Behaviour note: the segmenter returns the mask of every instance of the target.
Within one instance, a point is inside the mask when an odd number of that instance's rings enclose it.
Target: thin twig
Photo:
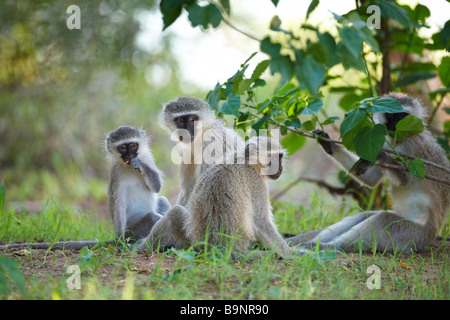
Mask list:
[[[222,8],[212,1],[210,0],[207,1],[211,4],[212,4],[218,8],[221,12],[223,22],[229,26],[233,29],[246,36],[254,40],[261,42],[263,40],[247,32],[240,29],[234,25],[226,18],[224,17],[226,16],[225,12],[223,12]]]
[[[287,127],[288,130],[296,133],[300,135],[314,139],[316,139],[316,137],[321,140],[339,144],[343,144],[343,142],[341,141],[336,140],[323,137],[317,136],[308,132],[302,131],[295,128],[289,127]],[[424,163],[426,165],[434,167],[450,174],[450,169],[443,166],[427,160],[417,157],[406,155],[401,153],[397,153],[402,157],[407,158],[411,160],[416,159],[422,160]],[[279,126],[284,126],[281,123],[271,118],[270,121],[275,124]],[[387,149],[383,148],[382,151],[392,154],[395,154],[395,152],[389,149]]]
[[[409,171],[406,167],[402,166],[399,166],[382,162],[375,162],[376,167],[377,166],[386,168],[391,169],[400,170],[409,172]],[[433,176],[425,174],[425,177],[426,179],[436,181],[450,186],[450,181]]]

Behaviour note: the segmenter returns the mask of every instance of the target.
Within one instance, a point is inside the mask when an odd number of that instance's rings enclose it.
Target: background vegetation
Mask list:
[[[73,1],[50,1],[5,0],[0,6],[0,176],[6,187],[6,205],[0,207],[0,242],[23,241],[50,241],[74,239],[108,239],[112,237],[110,221],[96,219],[97,214],[106,216],[107,169],[103,142],[107,132],[125,124],[145,127],[153,136],[153,151],[157,165],[165,172],[166,182],[162,192],[173,201],[178,193],[177,169],[170,161],[169,139],[155,121],[162,104],[182,94],[205,99],[229,125],[239,128],[281,128],[283,143],[291,155],[282,179],[271,185],[277,222],[282,233],[297,233],[323,227],[361,209],[390,207],[384,188],[371,191],[362,188],[336,169],[331,161],[316,162],[323,154],[314,141],[294,132],[322,127],[337,139],[341,121],[352,108],[361,108],[359,101],[391,91],[406,92],[420,98],[429,108],[431,117],[427,123],[444,149],[449,153],[450,107],[448,94],[450,83],[450,24],[449,20],[432,34],[425,32],[432,14],[425,4],[391,1],[356,1],[352,11],[335,15],[331,27],[309,21],[321,3],[315,0],[308,2],[306,18],[293,27],[289,27],[276,15],[261,35],[246,30],[255,30],[244,12],[234,11],[235,3],[227,0],[91,1],[80,4],[82,30],[66,29],[67,8]],[[441,243],[426,256],[414,255],[399,262],[400,258],[356,255],[338,260],[336,256],[318,256],[295,262],[278,262],[269,256],[261,265],[237,266],[226,257],[174,252],[148,258],[118,255],[111,251],[83,252],[60,256],[56,253],[24,253],[15,256],[27,280],[27,292],[14,263],[0,259],[0,293],[15,298],[127,297],[142,298],[350,298],[361,297],[360,287],[365,288],[366,269],[369,264],[381,265],[389,278],[381,292],[363,291],[366,298],[448,298],[448,248]],[[257,53],[228,73],[226,80],[206,89],[188,85],[181,76],[179,48],[174,47],[171,26],[178,19],[189,20],[191,26],[213,34],[225,28],[245,35],[236,46],[257,44]],[[47,260],[65,265],[82,261],[91,279],[87,289],[76,295],[66,289],[60,269],[52,269]],[[151,51],[138,44],[145,27],[144,18],[162,19],[165,31]],[[369,29],[367,8],[371,3],[381,7],[381,29]],[[104,289],[103,284],[117,265],[117,287]],[[441,232],[445,239],[450,229],[447,218]],[[194,283],[186,280],[185,274],[205,281]],[[133,277],[141,279],[140,290],[133,286]],[[423,279],[431,279],[432,286],[427,286]],[[274,10],[282,1],[272,1]],[[35,271],[39,266],[50,271]],[[48,282],[56,284],[43,290]]]

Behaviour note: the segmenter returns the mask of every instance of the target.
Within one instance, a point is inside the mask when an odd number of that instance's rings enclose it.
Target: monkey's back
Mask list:
[[[253,228],[254,208],[252,199],[254,195],[254,186],[259,186],[264,189],[265,184],[262,178],[253,167],[243,164],[230,164],[228,165],[213,165],[203,172],[200,176],[189,202],[188,209],[191,213],[192,217],[186,227],[188,236],[193,242],[204,240],[207,233],[208,235],[208,242],[215,244],[219,243],[222,234],[240,237],[247,240],[253,240],[255,237]]]

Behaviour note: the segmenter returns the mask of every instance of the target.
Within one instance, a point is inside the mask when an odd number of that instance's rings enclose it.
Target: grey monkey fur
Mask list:
[[[234,162],[230,164],[180,164],[181,191],[178,204],[156,223],[149,237],[139,246],[138,250],[154,249],[159,246],[172,246],[178,248],[186,248],[193,244],[204,241],[207,234],[208,243],[217,245],[225,239],[221,234],[225,234],[233,238],[234,246],[233,258],[248,253],[248,246],[252,241],[261,240],[263,244],[272,249],[281,257],[287,257],[291,254],[291,250],[279,234],[273,221],[267,185],[261,173],[263,166],[259,160],[254,164],[249,164],[248,159],[238,159],[240,156],[236,154],[258,143],[261,138],[252,138],[246,145],[242,139],[237,138],[229,146],[225,146],[224,158],[233,157]],[[195,136],[194,141],[201,138],[205,130],[212,128],[217,130],[217,135],[236,134],[231,129],[225,128],[223,124],[214,114],[206,103],[197,99],[182,97],[164,106],[163,117],[165,126],[171,131],[178,129],[173,125],[174,118],[187,114],[196,114],[203,123],[203,131]],[[276,160],[283,151],[278,143],[271,139],[267,139],[268,151],[276,155]],[[186,148],[190,148],[192,144],[186,144]],[[240,157],[246,157],[242,152]],[[206,145],[202,144],[203,151]],[[282,167],[280,162],[280,172]]]
[[[358,182],[373,188],[384,178],[388,179],[390,193],[393,203],[393,210],[387,211],[371,211],[358,213],[324,229],[316,230],[287,239],[288,243],[296,244],[308,248],[314,247],[319,243],[321,249],[337,249],[347,252],[370,251],[374,249],[379,252],[402,252],[407,253],[425,251],[438,233],[449,207],[450,199],[450,188],[444,184],[429,180],[421,180],[402,170],[387,169],[376,166],[370,166],[361,162],[351,174]],[[449,167],[449,163],[444,151],[436,142],[427,129],[421,133],[407,137],[403,142],[397,142],[396,150],[401,153],[431,161],[445,167]],[[358,157],[337,144],[323,142],[322,146],[347,172],[357,161]],[[384,96],[396,99],[408,113],[424,120],[426,116],[425,109],[419,101],[409,96],[397,93]],[[429,165],[426,169],[428,174],[441,177],[450,180],[449,174]],[[375,114],[374,118],[375,122],[388,125],[393,116],[386,114]],[[390,164],[403,165],[382,152],[376,161]],[[389,124],[395,128],[396,122]]]

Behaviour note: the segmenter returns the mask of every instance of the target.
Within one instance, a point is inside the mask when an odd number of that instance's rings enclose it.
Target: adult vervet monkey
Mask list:
[[[178,149],[182,154],[183,159],[179,166],[180,182],[180,193],[178,198],[177,205],[186,206],[198,178],[202,171],[212,163],[204,156],[207,149],[215,146],[215,163],[233,163],[235,150],[243,150],[245,146],[245,141],[230,128],[225,127],[221,119],[218,119],[207,103],[199,99],[188,97],[179,97],[179,98],[166,104],[164,107],[160,117],[162,126],[168,130],[172,136],[172,140],[176,141]]]
[[[446,185],[432,180],[421,180],[402,170],[372,166],[366,161],[361,161],[350,174],[358,181],[367,186],[373,188],[384,178],[388,179],[390,193],[393,203],[393,211],[374,211],[362,212],[346,218],[332,226],[287,239],[288,243],[298,244],[300,241],[302,247],[311,247],[319,243],[321,249],[334,248],[347,252],[358,252],[361,246],[362,251],[371,251],[376,247],[377,252],[401,252],[424,251],[428,249],[430,242],[438,233],[449,207],[450,199],[450,188]],[[396,149],[399,153],[427,160],[448,168],[449,163],[444,151],[436,142],[428,130],[424,130],[421,134],[409,136],[403,141],[397,143]],[[402,106],[405,112],[393,114],[374,114],[374,119],[376,123],[384,124],[389,131],[395,131],[397,122],[409,115],[413,115],[423,120],[425,116],[425,109],[418,100],[403,94],[394,93],[384,96],[396,99]],[[319,139],[319,142],[327,153],[331,156],[348,172],[358,160],[357,156],[339,145]],[[450,180],[450,175],[444,171],[432,166],[427,166],[427,173]],[[404,166],[382,152],[376,161]],[[390,144],[394,140],[389,136]],[[315,131],[316,135],[322,132]]]
[[[207,242],[214,245],[224,244],[228,241],[232,241],[234,249],[231,257],[238,258],[249,253],[248,248],[252,242],[260,241],[267,247],[273,250],[281,257],[288,258],[291,254],[291,250],[278,232],[273,222],[269,194],[266,179],[278,179],[283,171],[282,160],[284,152],[279,143],[272,139],[261,137],[254,137],[247,142],[244,153],[235,155],[236,159],[242,156],[242,163],[210,165],[201,172],[185,208],[177,205],[156,223],[145,243],[140,246],[137,250],[154,249],[159,246],[173,246],[179,248],[186,248],[193,244]]]

